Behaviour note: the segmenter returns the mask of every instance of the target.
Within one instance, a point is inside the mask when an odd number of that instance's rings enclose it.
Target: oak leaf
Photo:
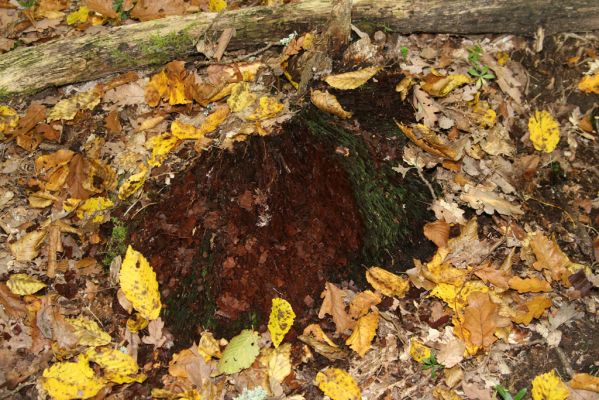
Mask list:
[[[344,299],[347,295],[346,291],[339,288],[335,285],[329,282],[327,282],[324,290],[321,295],[323,302],[319,311],[318,317],[322,319],[326,314],[330,314],[335,324],[337,333],[342,333],[354,326],[355,321],[346,313]]]
[[[463,328],[467,330],[470,334],[468,339],[470,343],[478,347],[488,347],[498,339],[494,334],[497,328],[508,326],[509,321],[499,316],[498,311],[498,306],[492,302],[488,293],[477,292],[471,294],[468,298],[468,305],[464,310],[464,317]]]
[[[530,245],[537,260],[532,266],[538,271],[547,270],[549,271],[552,279],[560,281],[565,287],[570,287],[570,282],[567,280],[571,273],[567,267],[572,264],[572,263],[565,253],[564,254],[554,239],[552,241],[540,232],[530,234]]]
[[[551,307],[552,303],[550,299],[543,295],[538,295],[528,299],[523,303],[518,306],[513,312],[511,316],[511,320],[516,323],[526,325],[530,324],[533,319],[541,317],[547,308]]]
[[[359,293],[351,300],[350,304],[349,313],[352,318],[357,319],[367,314],[371,306],[379,304],[381,301],[381,297],[377,294],[369,290]]]

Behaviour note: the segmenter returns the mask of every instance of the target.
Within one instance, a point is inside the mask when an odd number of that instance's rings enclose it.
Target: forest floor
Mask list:
[[[350,45],[337,57],[319,64],[305,94],[296,89],[319,44],[316,32],[301,32],[247,57],[253,50],[224,53],[222,60],[212,59],[217,43],[200,43],[195,58],[3,100],[0,112],[0,398],[21,399],[45,398],[292,399],[544,399],[599,399],[599,113],[599,37],[595,34],[512,36],[403,35],[379,31],[370,36],[354,28]],[[109,26],[198,11],[219,11],[227,2],[168,1],[154,11],[124,2],[42,0],[30,3],[0,0],[0,53],[56,38],[98,33]],[[423,192],[414,204],[397,204],[394,196],[409,196],[416,187]],[[325,127],[341,134],[332,143],[314,134]],[[365,203],[390,214],[368,213]],[[380,254],[364,254],[365,247],[380,249]]]

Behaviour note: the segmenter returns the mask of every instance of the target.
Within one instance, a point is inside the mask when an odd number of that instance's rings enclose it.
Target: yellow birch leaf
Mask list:
[[[231,92],[230,96],[227,100],[227,103],[230,108],[231,112],[238,112],[243,110],[253,104],[256,100],[256,95],[251,92],[249,82],[239,82],[231,85]]]
[[[291,328],[296,316],[290,304],[285,300],[281,298],[273,298],[272,303],[271,314],[270,312],[268,327],[274,347],[277,348],[282,341],[284,337]]]
[[[87,354],[91,360],[99,365],[103,370],[105,379],[118,384],[136,382],[140,383],[146,380],[146,376],[142,373],[138,373],[139,367],[134,359],[129,355],[115,349],[107,348],[100,349],[90,349]]]
[[[568,398],[570,392],[567,386],[563,383],[554,370],[550,371],[550,372],[536,376],[532,383],[532,391],[531,391],[533,400],[564,400]]]
[[[0,134],[7,133],[13,130],[17,125],[19,120],[19,116],[17,112],[11,107],[2,105],[0,108]]]
[[[318,372],[315,379],[315,384],[328,396],[333,400],[361,400],[361,391],[353,377],[343,370],[336,368],[328,368],[323,371]]]
[[[165,133],[158,135],[154,136],[147,140],[145,144],[147,148],[151,149],[152,153],[150,159],[148,160],[148,164],[153,167],[156,167],[161,165],[170,151],[177,146],[181,142],[178,138],[169,133]]]
[[[373,66],[362,69],[344,73],[335,75],[330,75],[323,79],[330,85],[330,86],[337,89],[346,90],[355,89],[361,86],[365,83],[380,71],[382,67]]]
[[[226,9],[227,7],[227,1],[225,0],[208,0],[208,10],[211,12],[219,12]]]
[[[543,292],[549,292],[552,290],[550,284],[546,280],[538,278],[531,278],[523,279],[519,277],[512,277],[509,281],[510,288],[516,290],[520,293],[525,293],[532,292],[530,293]]]
[[[212,357],[219,358],[221,357],[221,354],[219,342],[214,337],[212,333],[208,331],[204,331],[201,336],[198,346],[198,353],[203,357],[206,362],[209,362]]]
[[[109,344],[111,341],[111,336],[100,328],[96,322],[84,317],[78,317],[70,319],[68,318],[65,320],[72,326],[74,335],[78,338],[78,345],[85,346],[101,346]]]
[[[316,107],[322,111],[332,114],[344,119],[351,118],[352,113],[347,111],[343,109],[342,105],[340,104],[335,96],[327,91],[313,90],[310,95],[311,101]]]
[[[172,136],[180,140],[193,139],[198,139],[199,137],[197,133],[197,129],[194,125],[184,123],[178,120],[172,122],[170,129]]]
[[[44,370],[42,380],[42,385],[49,395],[56,400],[85,399],[95,396],[105,384],[103,380],[95,375],[93,370],[89,365],[87,358],[80,356],[76,362],[65,362],[57,363]]]
[[[252,121],[258,121],[273,118],[283,110],[285,106],[281,103],[276,100],[276,98],[269,96],[262,96],[259,101],[259,105],[256,109],[253,114],[247,117],[247,120]]]
[[[140,253],[136,251],[129,245],[121,267],[119,278],[121,287],[126,297],[131,303],[134,309],[138,311],[145,319],[152,320],[158,318],[161,308],[161,300],[155,273],[144,256]]]
[[[142,188],[149,174],[148,168],[144,164],[140,164],[140,171],[136,174],[129,176],[121,186],[118,192],[118,196],[120,200],[124,200],[132,195]]]
[[[543,295],[539,295],[533,297],[529,299],[520,307],[516,311],[515,309],[510,317],[513,322],[520,324],[526,325],[530,324],[532,320],[541,317],[547,308],[551,307],[552,303],[550,299]]]
[[[230,108],[226,105],[218,105],[215,109],[210,115],[208,115],[204,121],[198,129],[199,138],[203,137],[207,134],[212,132],[216,130],[219,125],[224,121],[230,113]]]
[[[33,294],[37,292],[47,285],[36,278],[22,273],[11,275],[6,283],[11,292],[18,295],[29,295]]]
[[[268,366],[268,375],[280,383],[290,374],[292,369],[291,364],[291,343],[286,343],[275,349],[268,349],[267,368]]]
[[[79,110],[87,109],[88,110],[93,110],[100,102],[102,95],[102,91],[97,88],[93,88],[87,91],[79,93],[69,98],[61,100],[48,112],[47,122],[58,120],[72,120]]]
[[[430,349],[421,342],[415,339],[410,339],[410,356],[417,362],[422,364],[425,360],[430,358],[432,353]]]
[[[496,116],[497,116],[496,112],[492,109],[489,109],[485,111],[485,112],[479,119],[479,124],[484,128],[491,128],[495,125],[496,121]]]
[[[79,219],[91,219],[92,222],[97,223],[102,223],[105,219],[105,215],[101,212],[113,206],[114,204],[111,200],[105,197],[92,197],[82,202],[77,209],[76,214]]]
[[[591,75],[585,75],[580,81],[578,85],[578,89],[584,92],[589,93],[599,94],[599,71]]]
[[[145,88],[145,98],[147,103],[152,107],[157,106],[161,100],[168,101],[169,105],[186,104],[193,102],[185,95],[185,80],[188,74],[184,67],[185,62],[181,61],[170,61],[163,70],[152,77]]]
[[[38,256],[39,249],[46,235],[46,229],[42,229],[29,232],[15,242],[9,244],[9,248],[12,254],[16,259],[17,261],[24,262],[31,261]]]
[[[441,77],[432,74],[427,77],[426,82],[422,85],[422,89],[430,95],[436,97],[443,97],[445,96],[455,89],[465,84],[471,83],[473,81],[467,75],[461,74],[452,74],[447,76]]]
[[[557,122],[549,112],[545,111],[536,111],[534,115],[530,117],[528,124],[530,139],[536,150],[548,153],[552,152],[557,146],[560,139],[559,126]]]
[[[136,333],[143,329],[147,327],[149,323],[149,321],[138,313],[135,313],[134,315],[129,318],[128,319],[126,323],[127,328],[130,332],[135,333]]]
[[[67,15],[66,21],[68,25],[71,25],[83,23],[87,22],[90,10],[87,6],[81,6],[78,10],[74,11]]]
[[[570,382],[570,386],[575,389],[586,390],[599,393],[599,377],[595,376],[585,373],[576,373],[572,378]]]
[[[332,347],[338,347],[324,332],[321,327],[317,324],[311,324],[304,328],[303,335],[310,335],[314,337],[317,341],[325,343]]]
[[[409,280],[399,276],[379,267],[372,267],[367,270],[366,275],[367,280],[375,290],[377,290],[384,295],[391,297],[403,298],[408,290],[409,288]]]
[[[379,322],[379,316],[378,312],[372,312],[367,315],[360,318],[357,322],[351,335],[347,340],[346,343],[350,348],[358,353],[362,358],[370,348],[372,340],[374,339]]]

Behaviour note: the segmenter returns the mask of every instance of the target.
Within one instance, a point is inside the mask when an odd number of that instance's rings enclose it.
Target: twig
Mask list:
[[[430,191],[431,193],[432,199],[436,201],[437,197],[432,186],[429,181],[425,178],[420,168],[416,168],[416,170],[418,174],[421,179],[426,185]]]
[[[555,350],[558,357],[562,365],[566,372],[569,376],[569,378],[572,378],[575,374],[575,373],[567,356],[563,350],[563,349],[559,347],[555,347]]]

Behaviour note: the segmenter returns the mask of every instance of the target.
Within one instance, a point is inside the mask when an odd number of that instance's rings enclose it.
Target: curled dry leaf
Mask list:
[[[449,144],[430,128],[423,124],[414,124],[410,127],[396,122],[401,131],[416,145],[428,153],[439,157],[448,158],[454,161],[459,160],[463,155],[465,146],[468,142],[468,138],[466,136],[450,144]]]
[[[361,86],[379,72],[383,68],[374,66],[358,70],[335,75],[330,75],[323,79],[331,86],[337,89],[346,90],[355,89]]]
[[[430,74],[425,77],[425,81],[421,88],[432,96],[439,97],[443,97],[450,93],[453,90],[465,84],[471,83],[473,81],[467,75],[461,74],[453,74],[446,76],[439,76],[432,74]]]
[[[17,261],[24,262],[30,261],[37,257],[39,252],[39,249],[46,235],[46,230],[42,229],[29,232],[15,242],[9,244],[9,248],[12,254],[16,259]]]
[[[503,215],[518,216],[523,215],[524,213],[519,205],[516,205],[501,197],[497,193],[486,190],[484,187],[480,186],[473,187],[468,184],[464,187],[464,192],[460,196],[461,200],[469,204],[469,206],[477,210],[483,211],[488,214],[492,214],[496,211],[498,213]]]
[[[366,275],[367,281],[378,291],[387,296],[392,297],[403,298],[408,290],[409,288],[409,280],[388,271],[379,267],[372,267],[367,270]]]
[[[438,247],[442,247],[446,246],[449,236],[450,226],[447,222],[440,220],[434,222],[428,223],[424,226],[424,236],[428,239],[435,243]]]
[[[355,322],[346,312],[344,300],[346,296],[346,291],[338,288],[337,286],[329,282],[327,282],[324,290],[321,295],[323,302],[319,311],[318,317],[322,319],[327,314],[331,315],[336,326],[336,333],[342,333],[354,326]]]
[[[335,96],[327,91],[313,90],[311,93],[311,101],[316,107],[322,111],[332,114],[344,119],[351,118],[352,114],[353,113],[345,111]]]
[[[516,290],[521,293],[551,292],[551,286],[546,280],[538,278],[533,278],[523,279],[519,277],[512,277],[509,281],[509,285],[512,289]]]

